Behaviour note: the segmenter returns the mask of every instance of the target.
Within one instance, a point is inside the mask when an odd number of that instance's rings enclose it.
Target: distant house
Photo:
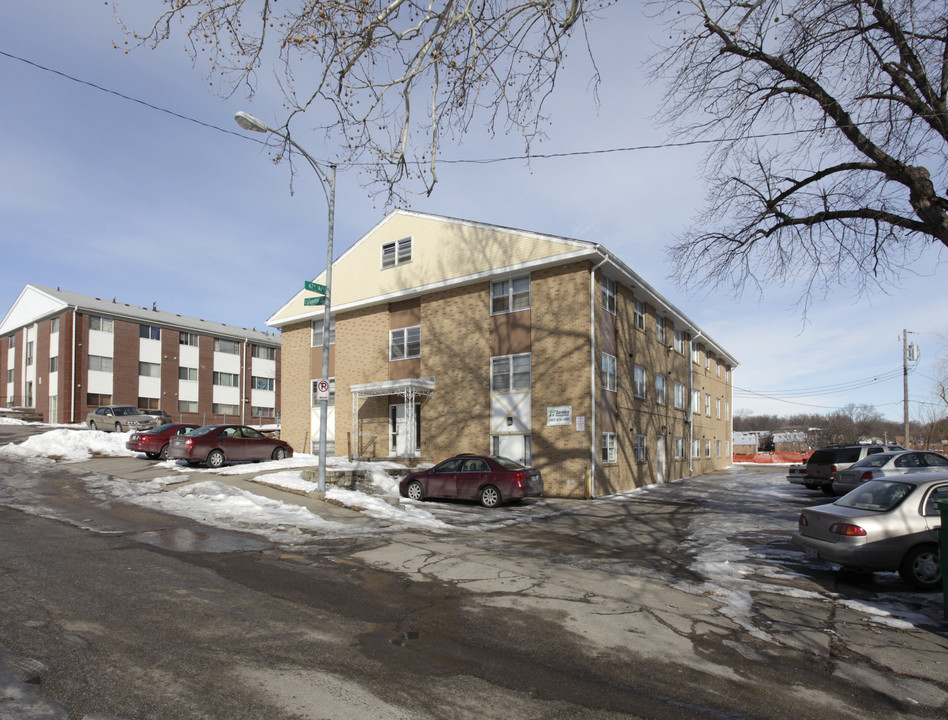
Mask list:
[[[733,453],[736,455],[752,455],[758,453],[758,448],[759,432],[733,432]]]
[[[356,458],[390,458],[410,463],[439,461],[458,452],[495,453],[541,468],[546,494],[563,497],[599,496],[725,467],[731,463],[731,405],[733,356],[615,255],[597,243],[401,210],[391,213],[333,262],[330,318],[325,317],[325,307],[306,304],[308,292],[302,289],[266,322],[283,331],[282,436],[296,448],[317,451],[321,420],[316,382],[321,378],[323,337],[329,337],[329,411],[326,432],[329,453]],[[325,272],[313,280],[324,285]]]
[[[774,451],[778,452],[800,452],[808,450],[808,442],[807,433],[800,431],[794,431],[790,432],[779,432],[773,434]]]
[[[280,414],[280,337],[271,333],[257,331],[55,289],[26,285],[0,324],[0,407],[37,411],[47,423],[83,423],[88,411],[107,404],[131,405],[144,410],[163,410],[176,420],[206,424],[215,422],[274,423]]]

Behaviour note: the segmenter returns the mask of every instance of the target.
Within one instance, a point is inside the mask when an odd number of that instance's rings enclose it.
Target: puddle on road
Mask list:
[[[140,531],[126,535],[131,539],[151,545],[160,549],[175,552],[220,553],[264,550],[270,547],[269,543],[250,537],[226,531],[219,532],[206,528],[199,529],[187,528],[163,528],[154,530]]]

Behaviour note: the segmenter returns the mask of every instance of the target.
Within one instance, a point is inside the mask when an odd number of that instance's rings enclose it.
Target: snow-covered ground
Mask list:
[[[374,493],[328,488],[326,498],[339,505],[358,509],[379,522],[372,524],[342,523],[321,517],[301,504],[281,502],[213,480],[187,482],[193,469],[173,459],[157,465],[168,473],[146,483],[102,476],[85,478],[88,489],[102,497],[121,500],[218,527],[257,533],[275,542],[298,544],[302,535],[347,536],[416,529],[438,532],[476,532],[539,518],[536,513],[526,517],[504,508],[489,511],[479,507],[472,517],[468,507],[436,506],[433,512],[405,499],[393,504],[384,498],[398,497],[398,480],[388,471],[404,467],[393,463],[351,463],[342,458],[327,458],[328,469],[368,471]],[[762,633],[752,625],[753,592],[773,592],[787,596],[798,593],[787,580],[798,557],[782,557],[774,547],[749,547],[738,540],[758,528],[748,528],[748,516],[727,497],[708,493],[700,478],[676,481],[680,491],[702,501],[703,513],[694,517],[686,549],[696,557],[691,567],[705,579],[704,585],[681,589],[711,592],[723,602],[722,612],[755,634]],[[138,456],[124,447],[129,434],[85,430],[81,426],[53,427],[17,445],[0,446],[0,458],[42,463],[84,461],[96,456]],[[893,592],[880,592],[871,603],[836,596],[836,601],[866,613],[874,623],[898,628],[921,624],[938,624],[943,614],[941,593],[915,593],[904,590],[892,574]],[[256,481],[304,495],[317,489],[317,484],[303,479],[302,470],[319,465],[317,456],[298,453],[289,459],[253,464]],[[783,484],[773,482],[773,477],[751,477],[734,468],[734,483],[772,497],[772,508],[786,508],[787,498]],[[597,500],[592,503],[624,502],[632,495],[662,491],[660,484]],[[201,471],[221,476],[249,474],[247,464]],[[550,516],[569,511],[552,503],[548,509]],[[798,597],[817,597],[811,592]]]

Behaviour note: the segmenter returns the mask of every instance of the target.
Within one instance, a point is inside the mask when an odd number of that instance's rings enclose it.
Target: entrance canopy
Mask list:
[[[416,448],[415,427],[415,409],[416,399],[420,396],[431,396],[435,389],[435,378],[430,376],[425,378],[413,378],[360,384],[349,386],[353,399],[353,438],[360,438],[358,426],[359,414],[358,410],[365,398],[371,397],[394,396],[402,396],[405,408],[405,430],[407,434],[404,440],[405,446],[412,449]],[[356,453],[360,452],[361,443],[357,441]]]

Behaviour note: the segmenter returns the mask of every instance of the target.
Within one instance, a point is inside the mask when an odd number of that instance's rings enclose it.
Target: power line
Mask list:
[[[552,159],[665,149],[704,145],[748,139],[760,139],[793,135],[807,132],[802,129],[760,134],[746,135],[735,138],[698,139],[694,140],[591,150],[502,156],[494,158],[466,158],[454,159],[440,158],[436,161],[443,164],[492,164],[512,161]],[[76,77],[0,49],[0,55],[29,65],[35,68],[112,95],[120,98],[201,126],[265,145],[264,141],[230,130],[154,104]],[[374,163],[351,163],[350,166],[368,166]]]

